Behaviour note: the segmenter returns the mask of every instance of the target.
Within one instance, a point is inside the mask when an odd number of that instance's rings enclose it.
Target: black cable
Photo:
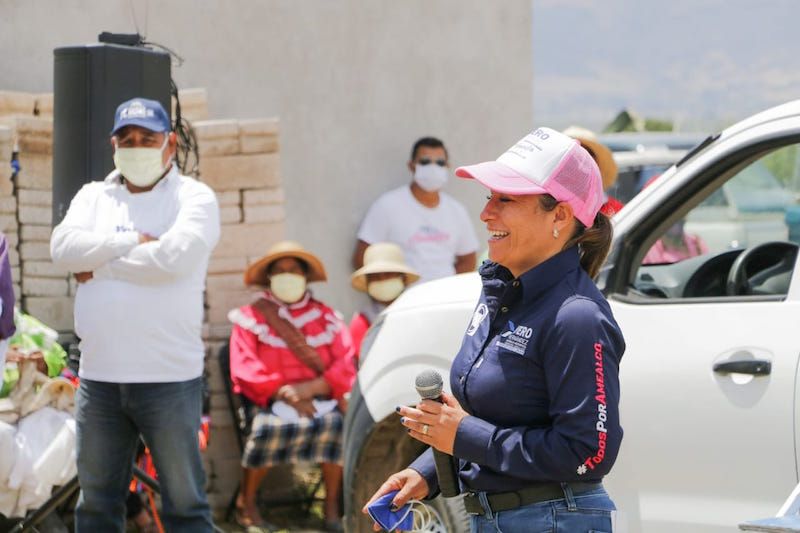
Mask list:
[[[175,99],[175,120],[172,125],[177,137],[176,162],[183,175],[190,175],[196,178],[200,175],[199,162],[199,154],[196,134],[190,122],[182,116],[178,91],[174,79],[170,78],[170,96]],[[146,38],[138,33],[138,24],[136,34],[119,34],[108,32],[101,33],[97,38],[101,42],[137,47],[157,48],[167,53],[176,67],[180,67],[185,60],[173,50],[161,44],[144,40]]]
[[[141,46],[148,46],[157,48],[169,54],[171,58],[175,61],[175,66],[180,67],[184,63],[184,59],[173,50],[164,45],[154,42],[146,41],[144,35],[141,39]]]
[[[199,160],[199,154],[196,134],[190,122],[182,116],[177,85],[171,77],[170,82],[170,96],[175,99],[175,119],[173,126],[177,139],[176,162],[183,175],[190,175],[196,178],[200,175]],[[185,60],[173,50],[161,44],[147,41],[142,36],[139,46],[146,46],[158,48],[169,54],[176,67],[180,67]]]
[[[190,175],[197,178],[200,172],[199,165],[199,153],[197,140],[195,131],[188,120],[182,116],[178,91],[177,86],[171,78],[170,83],[171,87],[170,91],[172,96],[175,100],[175,120],[173,129],[176,133],[177,139],[176,162],[179,168],[184,175]]]

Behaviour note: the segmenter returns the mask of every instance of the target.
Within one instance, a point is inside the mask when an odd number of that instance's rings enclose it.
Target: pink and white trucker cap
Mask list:
[[[587,227],[591,227],[604,201],[601,175],[597,164],[586,150],[576,140],[553,129],[542,127],[529,133],[496,160],[457,168],[455,173],[458,177],[475,179],[493,191],[513,195],[551,194],[557,201],[570,203],[575,217]]]

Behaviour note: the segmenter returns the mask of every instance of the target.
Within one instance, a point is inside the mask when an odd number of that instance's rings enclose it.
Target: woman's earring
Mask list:
[[[553,230],[553,238],[557,239],[559,237],[559,233],[558,229],[554,227]]]

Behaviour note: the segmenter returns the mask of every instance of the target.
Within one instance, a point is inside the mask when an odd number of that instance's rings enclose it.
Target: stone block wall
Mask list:
[[[10,103],[4,108],[0,108],[0,123],[9,131],[12,149],[16,151],[20,169],[14,182],[0,175],[0,198],[4,201],[1,227],[13,247],[9,253],[15,284],[19,285],[18,300],[20,307],[60,332],[72,331],[72,297],[75,291],[67,272],[54,266],[50,260],[49,243],[52,220],[52,98],[48,99],[50,116],[34,116],[38,100],[48,102],[42,96],[5,92],[0,97],[0,102]],[[11,155],[0,158],[0,166],[6,171]],[[28,114],[22,114],[23,104]]]
[[[209,484],[209,496],[215,509],[224,509],[240,478],[239,452],[217,357],[232,328],[226,317],[230,310],[250,302],[253,295],[243,284],[243,273],[248,263],[264,254],[268,247],[284,237],[285,201],[280,172],[278,119],[209,120],[205,88],[180,91],[182,116],[190,120],[198,139],[200,178],[216,192],[220,206],[222,229],[220,241],[210,260],[206,290],[203,334],[207,350],[206,367],[211,393],[211,439],[205,458]],[[0,228],[8,238],[12,273],[21,308],[65,335],[71,335],[73,328],[73,302],[76,286],[69,273],[52,264],[49,253],[52,218],[52,159],[53,95],[0,91]],[[13,183],[9,161],[16,148],[21,169]]]
[[[210,385],[212,432],[209,448],[206,454],[206,466],[209,479],[209,497],[214,508],[221,509],[225,507],[239,480],[240,456],[225,392],[225,384],[220,372],[218,354],[221,347],[227,342],[231,327],[226,317],[230,310],[250,302],[254,294],[243,285],[244,270],[249,263],[263,255],[271,245],[284,237],[284,196],[281,184],[278,144],[279,124],[276,119],[218,120],[197,121],[193,123],[199,145],[200,179],[216,191],[220,206],[222,228],[220,241],[213,253],[209,265],[206,289],[206,321],[203,332],[207,347],[206,369]]]

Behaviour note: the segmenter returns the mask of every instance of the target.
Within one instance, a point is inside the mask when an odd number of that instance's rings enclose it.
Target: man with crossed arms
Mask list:
[[[81,338],[80,385],[76,400],[78,476],[82,490],[76,510],[76,532],[124,531],[125,499],[131,477],[131,467],[140,434],[151,451],[162,488],[163,522],[167,532],[212,532],[211,515],[204,488],[205,477],[199,452],[198,436],[201,414],[204,348],[201,337],[204,283],[210,254],[219,239],[219,208],[211,188],[179,173],[173,162],[177,140],[167,113],[158,101],[136,98],[118,106],[111,135],[116,169],[102,181],[88,183],[76,194],[63,221],[54,229],[51,239],[52,262],[71,270],[79,283],[75,301],[75,333]]]

